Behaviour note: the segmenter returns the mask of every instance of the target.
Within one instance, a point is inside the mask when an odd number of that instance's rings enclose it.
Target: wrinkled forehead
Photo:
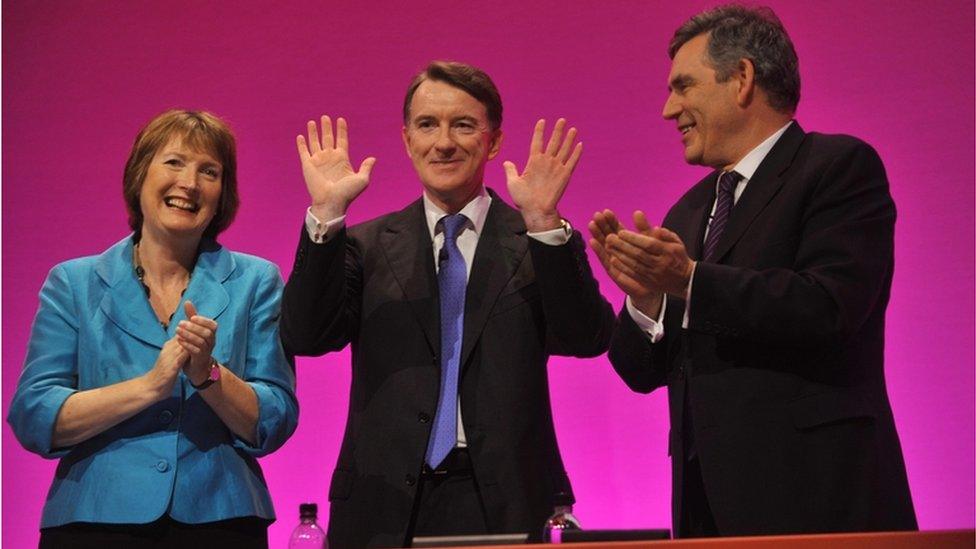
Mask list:
[[[487,107],[477,99],[464,90],[442,81],[436,80],[426,80],[418,87],[411,100],[410,109],[410,117],[412,121],[422,117],[431,117],[447,119],[470,118],[482,122],[487,122]]]

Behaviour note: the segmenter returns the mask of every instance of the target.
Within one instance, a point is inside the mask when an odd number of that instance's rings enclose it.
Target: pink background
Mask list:
[[[705,171],[684,164],[675,125],[661,119],[669,61],[664,51],[672,32],[685,18],[711,3],[698,1],[520,2],[313,3],[231,2],[222,3],[97,1],[3,3],[2,402],[5,417],[21,367],[40,286],[50,266],[68,258],[100,252],[127,233],[121,190],[121,170],[137,129],[155,114],[170,107],[207,108],[226,118],[238,134],[242,205],[237,221],[221,239],[226,246],[275,260],[287,277],[307,199],[293,141],[308,119],[324,112],[349,119],[354,162],[375,154],[374,181],[350,212],[353,223],[396,209],[419,196],[420,187],[400,141],[402,95],[412,75],[433,58],[457,59],[479,65],[492,75],[504,98],[506,138],[500,158],[489,166],[486,182],[507,197],[500,159],[523,165],[534,120],[564,116],[579,128],[586,152],[562,203],[562,213],[580,228],[598,207],[627,213],[640,206],[655,220]],[[974,527],[974,6],[966,1],[771,1],[790,32],[802,61],[803,91],[798,118],[806,130],[855,134],[873,144],[885,159],[898,208],[897,267],[888,315],[887,380],[922,529]],[[630,393],[603,357],[590,360],[552,359],[550,371],[555,417],[564,458],[578,496],[577,513],[586,528],[668,526],[670,478],[665,442],[668,425],[663,390],[648,397]],[[270,530],[272,547],[285,547],[301,501],[318,501],[324,518],[328,485],[345,420],[350,372],[347,352],[299,362],[300,427],[285,447],[262,461],[280,519]],[[2,440],[3,543],[16,548],[35,544],[41,508],[55,465],[21,449],[4,422]],[[617,307],[622,294],[603,276],[600,287]]]

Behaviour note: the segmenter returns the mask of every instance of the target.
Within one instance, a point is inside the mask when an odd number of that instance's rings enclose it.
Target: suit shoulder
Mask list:
[[[840,157],[851,155],[864,154],[875,157],[880,157],[872,145],[857,137],[845,134],[828,134],[816,132],[806,133],[805,144],[810,151],[816,154],[827,157]]]
[[[247,271],[256,272],[273,272],[278,273],[279,271],[277,264],[258,256],[242,252],[227,250],[232,257],[237,268]]]

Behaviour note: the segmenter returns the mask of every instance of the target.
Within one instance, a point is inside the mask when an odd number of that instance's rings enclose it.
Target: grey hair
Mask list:
[[[770,106],[778,111],[790,114],[795,113],[800,97],[800,80],[798,60],[794,46],[780,20],[769,7],[753,8],[735,4],[729,4],[707,10],[693,16],[677,29],[669,44],[668,55],[673,59],[677,51],[688,41],[704,33],[709,33],[707,48],[707,61],[716,71],[717,82],[727,81],[738,69],[740,59],[749,59],[755,67],[755,83],[766,92]]]

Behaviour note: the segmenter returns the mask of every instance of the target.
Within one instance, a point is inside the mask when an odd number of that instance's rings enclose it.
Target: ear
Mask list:
[[[410,147],[410,138],[406,126],[403,126],[401,135],[405,148],[407,155],[412,158]]]
[[[498,129],[493,132],[493,135],[489,144],[488,153],[488,159],[491,160],[499,153],[503,139],[503,134],[502,130]]]
[[[737,81],[738,87],[736,94],[736,101],[739,106],[743,108],[747,107],[752,101],[755,91],[755,68],[754,63],[749,59],[743,58],[739,60],[739,65],[736,72],[732,77]]]

